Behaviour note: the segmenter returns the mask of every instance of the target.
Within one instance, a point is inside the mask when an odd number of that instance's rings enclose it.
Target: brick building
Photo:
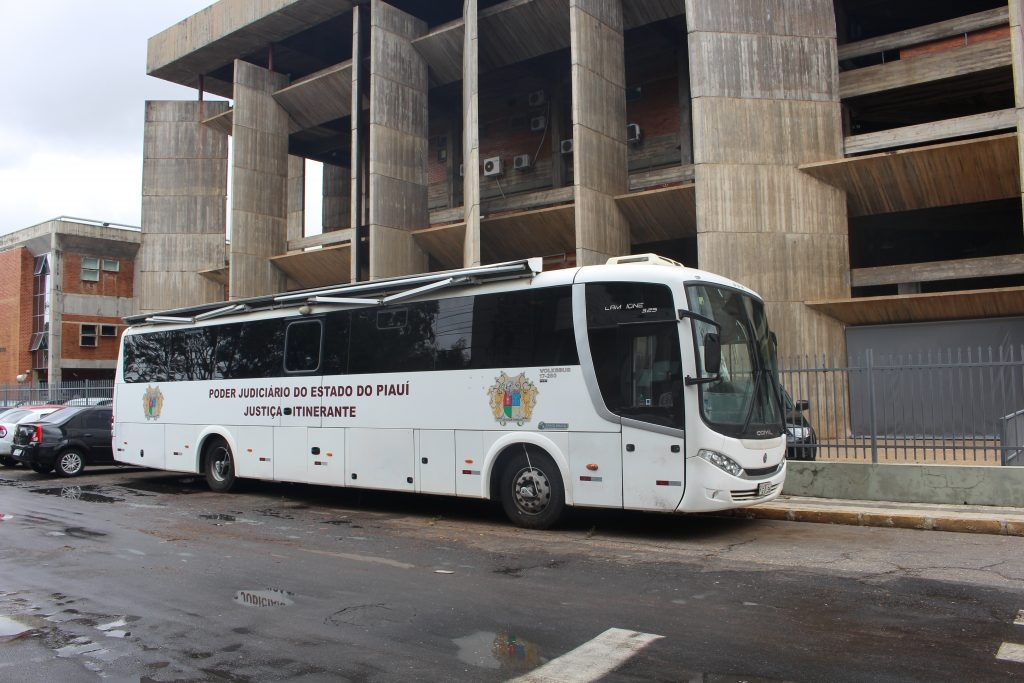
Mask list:
[[[542,255],[550,265],[598,263],[621,253],[652,251],[735,278],[765,296],[784,356],[807,352],[845,356],[850,328],[893,328],[908,335],[913,326],[999,318],[1024,335],[1024,266],[1019,147],[1024,108],[1023,0],[510,0],[220,1],[149,39],[148,74],[197,89],[195,101],[148,103],[138,300],[140,312],[299,288]],[[304,235],[303,171],[310,160],[324,163],[322,235]],[[208,92],[231,101],[203,101]],[[229,213],[232,240],[224,245]]]
[[[124,328],[123,317],[133,312],[134,264],[140,241],[140,230],[64,217],[0,236],[0,269],[6,276],[0,283],[0,384],[15,384],[19,375],[34,384],[55,384],[65,381],[113,379],[120,333]]]

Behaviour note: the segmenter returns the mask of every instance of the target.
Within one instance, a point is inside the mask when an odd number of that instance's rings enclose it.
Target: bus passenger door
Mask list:
[[[623,506],[628,509],[664,511],[675,510],[682,498],[685,484],[685,446],[683,437],[672,437],[645,429],[623,426],[622,440]]]

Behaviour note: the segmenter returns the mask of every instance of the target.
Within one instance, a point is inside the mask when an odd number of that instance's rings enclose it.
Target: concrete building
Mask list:
[[[140,244],[139,229],[73,218],[60,217],[37,225],[0,236],[0,271],[6,275],[0,283],[0,384],[14,385],[20,377],[25,386],[54,385],[67,381],[94,380],[113,380],[124,316],[133,314],[134,261]]]
[[[1024,255],[1019,138],[1024,127],[1022,0],[436,0],[222,0],[149,39],[148,74],[197,89],[195,101],[147,104],[142,236],[137,293],[139,312],[293,289],[543,254],[550,266],[599,263],[618,254],[652,251],[732,277],[765,295],[784,356],[805,353],[845,354],[848,328],[1024,316]],[[324,162],[322,236],[303,234],[303,160]],[[203,101],[210,92],[231,102]],[[223,242],[230,211],[231,242]]]

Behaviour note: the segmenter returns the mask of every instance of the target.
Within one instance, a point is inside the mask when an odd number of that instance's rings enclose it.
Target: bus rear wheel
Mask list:
[[[232,489],[236,480],[232,453],[230,447],[224,439],[216,438],[210,442],[206,449],[205,460],[205,478],[210,489],[217,492],[226,492]]]
[[[509,519],[518,526],[533,529],[546,529],[558,522],[564,510],[564,488],[560,473],[554,461],[545,453],[525,450],[507,462],[500,480],[502,506]]]

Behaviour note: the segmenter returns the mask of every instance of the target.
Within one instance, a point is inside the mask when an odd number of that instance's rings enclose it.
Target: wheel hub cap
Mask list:
[[[514,489],[516,506],[521,511],[527,514],[538,514],[546,508],[551,498],[551,488],[548,479],[540,470],[533,468],[526,468],[521,471],[515,481]]]

